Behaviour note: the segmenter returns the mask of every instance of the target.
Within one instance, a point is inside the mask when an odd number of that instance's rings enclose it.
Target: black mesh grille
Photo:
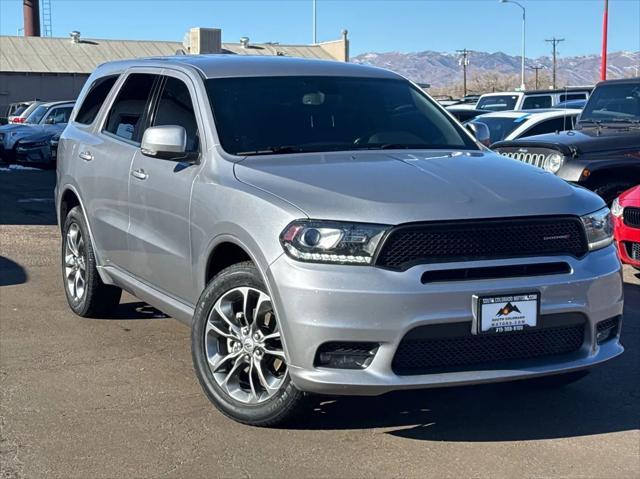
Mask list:
[[[580,349],[584,341],[585,323],[584,318],[572,324],[566,324],[521,332],[507,333],[492,335],[472,335],[470,331],[471,323],[457,323],[463,326],[465,332],[458,330],[456,336],[430,337],[427,330],[441,325],[419,327],[407,334],[398,347],[392,365],[394,372],[400,375],[409,375],[482,369],[498,363],[520,360],[527,360],[572,353]]]
[[[586,253],[588,249],[583,227],[579,219],[572,217],[547,217],[545,218],[526,218],[432,223],[401,226],[391,231],[385,240],[376,259],[376,265],[393,269],[404,269],[416,264],[438,262],[564,254],[580,257]]]
[[[629,207],[625,207],[623,213],[624,223],[629,226],[636,227],[640,228],[640,208]]]
[[[611,328],[617,328],[619,322],[619,318],[617,317],[613,317],[615,318],[610,318],[606,320],[602,321],[597,324],[597,332],[599,332],[607,330]]]
[[[631,259],[636,260],[640,260],[640,243],[634,242],[626,242],[627,253]]]

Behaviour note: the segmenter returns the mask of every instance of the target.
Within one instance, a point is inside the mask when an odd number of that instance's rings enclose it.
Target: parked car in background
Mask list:
[[[36,100],[31,101],[26,101],[13,103],[9,105],[7,111],[6,115],[7,121],[2,124],[21,123],[25,123],[26,120],[36,107],[43,102]]]
[[[569,130],[573,128],[581,110],[559,110],[552,109],[548,110],[515,111],[495,112],[479,115],[468,123],[481,123],[486,125],[489,130],[491,144],[504,140],[510,140],[548,133]]]
[[[57,141],[54,149],[54,138],[58,138],[65,124],[61,124],[58,131],[46,131],[32,134],[17,141],[15,145],[15,162],[19,164],[27,164],[40,167],[49,168],[54,168],[56,164]]]
[[[609,204],[624,191],[640,183],[640,77],[602,82],[597,85],[578,119],[575,130],[501,142],[492,146],[494,150],[508,157],[544,168],[564,179],[583,186],[596,192]]]
[[[619,256],[622,262],[631,265],[640,271],[640,184],[626,191],[614,200],[611,208],[614,226],[614,236]]]
[[[104,63],[86,81],[73,117],[60,138],[55,199],[61,234],[61,282],[71,309],[78,315],[103,317],[118,305],[123,289],[190,325],[193,366],[205,394],[226,415],[244,423],[271,427],[305,410],[308,394],[376,395],[395,390],[465,385],[533,378],[557,386],[580,379],[587,370],[624,352],[619,340],[623,307],[622,269],[614,247],[610,211],[599,196],[529,166],[503,158],[478,144],[475,138],[420,89],[394,72],[351,63],[242,55],[187,55]]]
[[[569,88],[554,90],[532,90],[508,92],[501,92],[482,94],[474,108],[495,111],[546,109],[554,107],[558,103],[570,100],[574,100],[587,99],[594,87],[571,87]]]
[[[479,115],[485,114],[489,112],[486,110],[479,110],[472,108],[468,108],[467,105],[453,105],[448,107],[447,105],[446,110],[459,120],[461,122],[465,122],[471,120]]]
[[[583,100],[570,100],[561,102],[557,104],[556,104],[554,108],[573,109],[577,109],[582,110],[588,101],[585,99],[581,99]]]
[[[10,124],[0,127],[0,159],[7,161],[14,161],[16,158],[16,150],[17,142],[27,138],[32,135],[40,135],[49,133],[52,135],[63,130],[68,121],[75,102],[71,101],[53,102],[43,103],[35,107],[24,124]]]

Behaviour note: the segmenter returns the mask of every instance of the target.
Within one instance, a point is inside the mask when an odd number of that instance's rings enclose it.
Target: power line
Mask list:
[[[552,81],[553,89],[556,89],[556,80],[557,58],[557,45],[562,42],[566,40],[563,38],[558,38],[554,37],[550,39],[545,39],[545,42],[552,43],[553,59],[553,66]]]
[[[471,52],[465,48],[466,49],[460,50],[455,50],[461,57],[459,61],[463,68],[463,96],[467,96],[467,67],[469,64],[469,60],[468,58]]]
[[[545,67],[541,65],[536,65],[534,66],[529,66],[529,68],[535,71],[535,89],[539,89],[538,74],[539,70],[543,69]]]

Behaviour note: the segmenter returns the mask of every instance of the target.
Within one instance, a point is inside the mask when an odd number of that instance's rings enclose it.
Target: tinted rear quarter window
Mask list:
[[[114,75],[98,79],[91,85],[90,89],[78,111],[74,122],[87,125],[91,124],[94,120],[117,79],[119,75]]]
[[[572,93],[568,94],[561,94],[559,98],[560,103],[561,102],[565,101],[578,100],[586,99],[587,97],[586,93]]]
[[[550,95],[543,95],[539,96],[530,96],[525,98],[523,102],[522,109],[524,110],[529,109],[533,109],[550,108],[552,104],[552,99]]]

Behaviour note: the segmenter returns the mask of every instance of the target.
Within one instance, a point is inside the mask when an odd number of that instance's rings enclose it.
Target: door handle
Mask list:
[[[144,180],[148,178],[148,176],[143,169],[136,169],[131,171],[131,175],[136,178],[142,180]]]
[[[79,153],[79,156],[82,160],[87,161],[92,161],[94,157],[93,156],[90,151],[84,151]]]

